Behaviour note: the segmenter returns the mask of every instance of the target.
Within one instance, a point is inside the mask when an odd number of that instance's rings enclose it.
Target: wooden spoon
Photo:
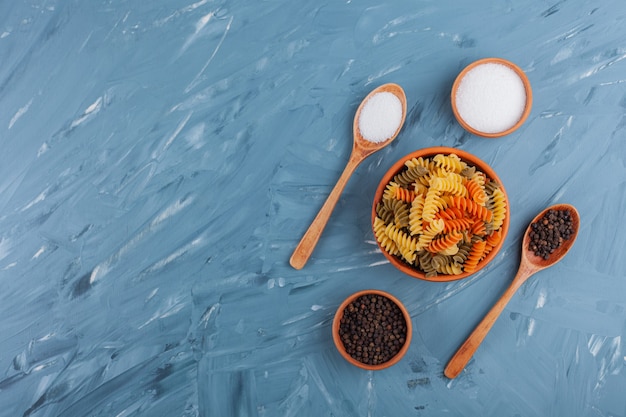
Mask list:
[[[402,88],[398,84],[389,83],[376,88],[366,96],[356,111],[353,126],[353,147],[347,165],[327,199],[293,253],[290,259],[291,266],[299,270],[305,265],[313,251],[323,231],[338,200],[350,177],[358,165],[368,156],[386,146],[394,140],[403,126],[406,115],[406,97]],[[381,142],[375,142],[365,139],[359,130],[359,118],[364,105],[371,96],[382,92],[388,92],[393,94],[400,100],[402,107],[401,121],[392,136]]]
[[[549,210],[569,210],[572,220],[572,235],[568,240],[564,240],[560,247],[553,252],[547,260],[537,256],[529,249],[531,225],[526,229],[522,244],[521,260],[519,269],[512,282],[505,292],[474,330],[448,363],[444,371],[445,376],[452,379],[456,377],[465,367],[507,304],[522,284],[531,276],[537,272],[553,265],[560,261],[572,247],[578,233],[580,222],[579,214],[573,206],[566,204],[558,204],[547,208],[541,212],[532,220],[531,224],[535,223]]]

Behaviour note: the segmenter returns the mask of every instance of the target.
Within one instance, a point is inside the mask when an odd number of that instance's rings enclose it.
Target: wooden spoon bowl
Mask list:
[[[580,217],[578,212],[574,206],[567,204],[558,204],[547,208],[541,212],[531,221],[531,225],[535,223],[550,210],[560,211],[569,210],[572,220],[572,229],[574,232],[571,238],[563,241],[561,245],[552,253],[548,259],[543,258],[534,254],[529,248],[530,240],[530,226],[526,231],[522,243],[521,266],[527,265],[533,272],[533,273],[551,266],[561,260],[571,248],[576,238],[577,233],[580,226]]]

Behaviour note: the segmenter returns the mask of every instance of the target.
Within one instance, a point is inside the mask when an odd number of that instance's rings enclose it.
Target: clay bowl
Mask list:
[[[376,190],[372,205],[371,218],[375,239],[383,254],[394,267],[412,277],[429,281],[452,281],[462,279],[474,274],[487,266],[495,257],[501,248],[508,233],[510,217],[508,197],[501,181],[495,172],[489,165],[470,153],[459,149],[448,147],[432,147],[415,151],[406,155],[393,164],[382,178]],[[401,255],[393,254],[387,251],[376,236],[376,228],[377,206],[382,200],[388,184],[400,173],[405,169],[405,161],[421,158],[432,160],[438,154],[448,155],[453,154],[459,157],[461,161],[481,172],[490,180],[499,185],[506,210],[499,229],[501,238],[499,242],[495,243],[481,261],[476,264],[475,268],[462,269],[459,273],[452,274],[446,273],[428,274],[420,267],[417,260],[412,264],[407,263]],[[465,231],[464,239],[468,241],[473,235]],[[485,240],[489,231],[484,235],[480,237]],[[417,239],[420,235],[414,235]]]
[[[384,291],[378,290],[371,289],[364,290],[354,293],[345,299],[338,308],[335,314],[332,325],[332,332],[334,344],[342,357],[355,366],[367,370],[381,370],[389,367],[401,360],[408,350],[412,336],[412,325],[410,316],[404,305],[394,296]],[[406,334],[404,342],[398,352],[392,357],[385,362],[374,365],[367,364],[354,358],[347,352],[340,335],[340,329],[341,321],[344,316],[344,311],[352,302],[365,295],[373,295],[379,297],[385,297],[396,305],[400,310],[406,324]]]
[[[476,61],[465,67],[458,75],[453,84],[451,94],[451,101],[453,114],[460,125],[469,132],[475,135],[487,138],[498,138],[510,134],[519,128],[526,120],[530,113],[532,105],[532,89],[527,75],[515,64],[507,60],[499,58],[484,58]],[[526,100],[517,122],[509,127],[498,131],[482,131],[464,119],[457,105],[457,95],[461,84],[469,72],[484,64],[500,64],[510,69],[518,76],[522,83],[526,96]],[[509,108],[511,97],[507,97],[508,90],[504,87],[491,91],[489,97],[490,103],[484,103],[483,99],[476,101],[476,106],[484,106],[485,112],[494,114],[487,114],[487,116],[496,118],[506,112],[507,118],[512,117],[511,113],[517,116],[518,108]],[[494,102],[499,104],[496,109],[488,109]],[[485,91],[489,88],[481,88],[480,91]],[[493,86],[497,82],[501,81],[495,80]],[[495,76],[503,74],[492,74]],[[482,98],[486,99],[486,95]]]

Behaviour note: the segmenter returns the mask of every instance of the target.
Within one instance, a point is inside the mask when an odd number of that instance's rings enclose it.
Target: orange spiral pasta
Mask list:
[[[484,240],[476,240],[472,245],[470,251],[466,260],[465,260],[463,268],[465,272],[472,272],[476,269],[479,262],[482,258],[485,249],[486,243]]]
[[[432,240],[430,244],[428,245],[427,250],[431,252],[439,252],[457,244],[463,237],[462,233],[456,232],[451,232],[453,233],[443,235],[437,238]]]
[[[487,236],[485,240],[486,244],[485,249],[483,256],[484,257],[488,255],[493,249],[493,248],[499,244],[502,239],[502,231],[503,230],[499,229],[498,230],[493,232],[489,235]]]
[[[470,233],[477,236],[484,236],[488,233],[487,232],[486,226],[484,222],[480,220],[478,220],[473,223],[469,230]]]
[[[476,179],[472,178],[473,179],[466,180],[464,183],[470,198],[479,205],[484,206],[488,202],[488,197],[484,189]]]
[[[462,197],[454,196],[450,198],[450,206],[456,207],[465,211],[472,216],[484,221],[488,222],[492,220],[493,213],[485,207],[478,205],[474,200]]]
[[[443,219],[446,220],[456,219],[465,217],[464,212],[464,211],[456,207],[454,207],[450,206],[443,210],[438,212],[438,217]]]
[[[444,221],[444,228],[443,233],[457,232],[467,230],[471,232],[473,224],[476,223],[474,219],[464,217],[462,218],[457,218]]]
[[[416,192],[412,190],[400,187],[395,188],[395,198],[404,201],[408,203],[410,203],[414,200],[416,196]]]

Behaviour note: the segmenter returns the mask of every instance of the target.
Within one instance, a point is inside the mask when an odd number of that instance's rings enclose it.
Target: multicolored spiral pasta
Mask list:
[[[485,257],[500,243],[503,237],[502,227],[507,214],[506,198],[500,185],[474,165],[462,159],[454,153],[446,154],[440,153],[429,157],[413,158],[405,161],[403,168],[389,182],[375,208],[376,216],[374,227],[375,236],[382,249],[430,277],[474,272]]]

